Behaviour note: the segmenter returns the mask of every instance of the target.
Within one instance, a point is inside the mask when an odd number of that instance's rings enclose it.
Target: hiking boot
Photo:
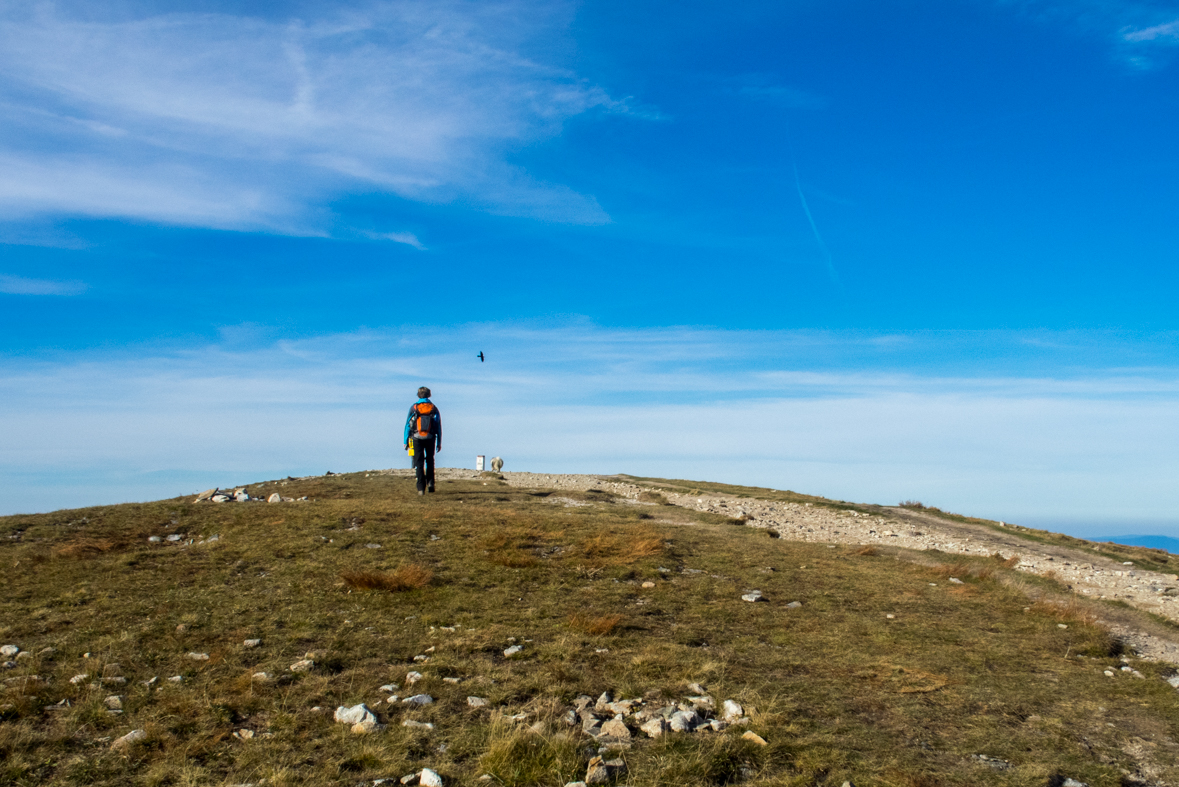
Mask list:
[[[424,496],[425,492],[423,490],[419,489],[418,488],[417,493],[420,496]]]
[[[432,487],[430,487],[426,490],[430,493],[434,493],[435,491],[436,490]]]

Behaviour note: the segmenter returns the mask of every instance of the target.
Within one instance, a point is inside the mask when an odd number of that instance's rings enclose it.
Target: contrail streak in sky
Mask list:
[[[829,274],[834,284],[842,286],[833,264],[832,256],[821,236],[810,210],[801,186],[800,178],[797,165],[792,156],[792,164],[795,176],[796,189],[804,211],[816,240],[823,253],[826,266]]]

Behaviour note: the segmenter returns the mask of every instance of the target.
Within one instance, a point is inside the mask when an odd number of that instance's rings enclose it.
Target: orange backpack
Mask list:
[[[437,408],[430,402],[422,402],[414,405],[415,418],[411,427],[411,438],[422,440],[430,439],[433,435],[432,427],[435,416],[437,412]]]

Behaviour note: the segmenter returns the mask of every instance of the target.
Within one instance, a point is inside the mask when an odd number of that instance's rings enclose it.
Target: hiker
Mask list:
[[[418,400],[410,409],[404,431],[404,447],[408,451],[412,439],[413,451],[413,462],[416,473],[416,486],[419,495],[435,492],[435,472],[434,455],[441,450],[442,429],[439,410],[429,399],[431,392],[429,388],[423,386],[417,390]]]

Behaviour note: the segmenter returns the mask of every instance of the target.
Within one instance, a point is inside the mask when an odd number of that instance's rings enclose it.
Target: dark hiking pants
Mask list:
[[[435,487],[435,439],[420,440],[415,438],[413,442],[414,452],[414,464],[417,490],[434,492]]]

